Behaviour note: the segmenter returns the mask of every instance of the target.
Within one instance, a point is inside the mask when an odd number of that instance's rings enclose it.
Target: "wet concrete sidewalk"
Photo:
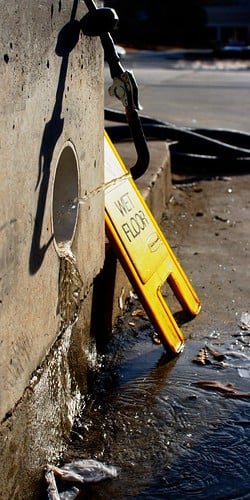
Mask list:
[[[173,176],[173,187],[171,200],[164,213],[161,225],[163,231],[196,290],[202,303],[201,313],[191,322],[183,326],[183,330],[186,336],[198,339],[205,335],[224,340],[231,334],[231,329],[238,325],[242,312],[250,312],[249,296],[250,260],[250,175],[230,175],[230,171],[228,176],[218,176],[205,179],[199,178]]]
[[[170,200],[163,211],[160,226],[202,301],[201,313],[191,321],[186,319],[168,286],[164,286],[164,294],[186,338],[184,353],[170,360],[162,345],[154,343],[152,339],[154,328],[145,315],[138,301],[133,298],[124,310],[107,346],[89,377],[89,394],[82,412],[74,427],[71,444],[64,458],[67,462],[77,458],[93,458],[117,467],[118,477],[112,481],[84,487],[78,498],[126,499],[133,498],[139,500],[211,499],[215,500],[249,498],[249,446],[250,414],[249,387],[250,365],[250,326],[242,323],[243,313],[249,313],[249,212],[250,208],[249,175],[231,175],[198,177],[172,174],[173,183]],[[223,354],[219,359],[213,352]],[[205,351],[209,346],[214,352]]]

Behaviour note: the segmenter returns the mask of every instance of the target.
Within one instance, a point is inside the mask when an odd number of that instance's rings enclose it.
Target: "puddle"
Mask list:
[[[107,350],[100,359],[101,368],[91,372],[89,396],[73,429],[72,440],[64,460],[95,459],[115,466],[118,470],[118,478],[97,484],[85,486],[76,498],[93,499],[192,499],[250,499],[250,468],[248,459],[250,431],[250,399],[242,397],[235,399],[217,391],[195,385],[198,380],[216,380],[222,384],[233,383],[242,391],[249,392],[249,379],[240,375],[232,358],[230,366],[220,367],[213,365],[198,366],[193,361],[206,341],[187,340],[183,354],[176,358],[167,361],[163,346],[153,344],[150,337],[152,326],[146,321],[140,320],[135,329],[130,327],[124,318],[110,342]],[[231,348],[239,350],[238,338],[245,334],[236,327],[235,338],[230,330]],[[240,362],[249,366],[250,349],[247,337],[244,351],[246,358]],[[228,350],[229,341],[224,349]]]

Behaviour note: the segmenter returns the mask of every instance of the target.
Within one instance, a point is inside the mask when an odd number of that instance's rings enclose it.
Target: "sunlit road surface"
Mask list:
[[[191,61],[179,60],[170,60],[163,57],[142,57],[130,54],[121,61],[125,69],[133,70],[139,89],[139,99],[143,109],[142,113],[180,126],[237,129],[250,133],[250,61],[202,60]],[[113,97],[109,97],[107,89],[112,82],[107,65],[105,67],[105,105],[117,109],[123,110],[123,106]]]

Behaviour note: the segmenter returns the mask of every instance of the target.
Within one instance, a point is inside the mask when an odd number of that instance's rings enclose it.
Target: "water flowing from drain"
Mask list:
[[[70,247],[70,242],[59,244],[58,248],[60,259],[59,288],[57,312],[60,316],[62,321],[62,325],[64,329],[74,324],[78,319],[82,301],[81,298],[81,294],[83,287],[83,282],[76,264],[76,259]]]

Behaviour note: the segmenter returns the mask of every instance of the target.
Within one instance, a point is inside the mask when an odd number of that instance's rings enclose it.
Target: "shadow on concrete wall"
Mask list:
[[[34,274],[38,271],[42,264],[45,254],[53,239],[53,233],[47,243],[41,246],[41,236],[45,209],[50,177],[50,168],[54,150],[58,140],[63,130],[64,120],[61,116],[63,96],[68,66],[69,54],[74,48],[78,42],[80,29],[79,22],[75,20],[76,10],[77,10],[78,0],[74,0],[74,2],[71,13],[70,21],[63,27],[58,36],[55,52],[57,56],[62,57],[54,107],[52,112],[51,119],[46,123],[42,137],[38,165],[38,177],[35,190],[39,190],[38,200],[31,246],[29,261],[29,270],[30,274]]]
[[[98,352],[103,352],[112,330],[113,322],[113,315],[115,291],[115,286],[117,274],[117,258],[110,245],[106,245],[104,266],[98,276],[94,279],[91,315],[91,323],[90,330],[92,335],[95,339],[96,345]]]

